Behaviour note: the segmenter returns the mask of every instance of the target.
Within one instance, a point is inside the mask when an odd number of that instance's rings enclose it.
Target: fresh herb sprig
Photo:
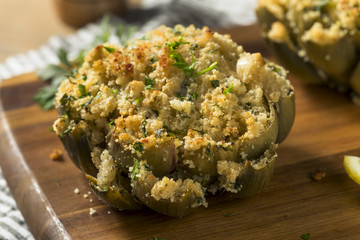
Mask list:
[[[67,53],[64,49],[59,49],[58,53],[58,57],[60,61],[60,65],[51,64],[44,68],[38,71],[37,74],[42,81],[50,82],[50,84],[46,86],[39,89],[37,93],[33,96],[33,100],[35,100],[44,110],[48,110],[54,107],[54,101],[55,95],[60,84],[65,79],[67,75],[71,75],[72,71],[72,67],[70,65],[70,61],[68,60]]]
[[[77,69],[83,64],[86,53],[95,46],[109,41],[111,33],[115,31],[115,37],[123,46],[131,38],[138,28],[136,25],[126,25],[122,23],[117,26],[111,25],[109,15],[105,15],[100,24],[100,32],[94,38],[92,43],[85,49],[80,50],[77,56],[72,60],[69,59],[67,50],[60,48],[57,53],[58,58],[60,63],[58,65],[52,64],[47,65],[45,68],[38,70],[37,75],[41,80],[49,83],[48,85],[39,89],[37,93],[33,96],[33,100],[37,102],[43,110],[51,110],[54,106],[54,101],[56,92],[62,81],[70,76],[73,76]],[[105,46],[104,49],[111,53],[113,49]]]
[[[192,51],[196,49],[192,44],[190,49],[192,58],[191,60],[191,64],[188,64],[181,55],[181,54],[175,51],[176,50],[181,46],[179,45],[189,44],[189,42],[183,41],[183,37],[181,36],[180,36],[178,41],[170,42],[165,45],[165,46],[169,48],[170,52],[170,57],[173,61],[173,66],[183,70],[186,76],[193,79],[198,77],[203,74],[216,68],[217,68],[218,64],[217,62],[212,63],[210,66],[197,72],[195,71],[195,67],[196,61],[193,55]]]
[[[300,238],[303,240],[310,240],[310,233],[305,233],[301,235]]]

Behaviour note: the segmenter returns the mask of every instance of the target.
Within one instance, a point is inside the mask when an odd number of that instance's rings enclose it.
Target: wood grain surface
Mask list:
[[[64,150],[59,139],[48,129],[57,116],[56,111],[44,112],[30,99],[42,84],[33,73],[1,82],[0,95],[2,107],[0,129],[1,136],[0,163],[13,194],[36,239],[122,239],[150,239],[154,236],[169,240],[176,239],[300,239],[301,234],[310,233],[311,239],[360,239],[360,194],[359,187],[347,177],[342,164],[344,154],[360,155],[360,107],[353,104],[349,97],[340,94],[333,90],[318,86],[305,86],[300,80],[290,77],[296,89],[296,114],[295,123],[289,136],[279,147],[274,177],[261,193],[253,197],[245,199],[232,199],[227,195],[220,195],[209,199],[209,207],[183,218],[172,218],[163,216],[148,209],[137,211],[118,211],[105,206],[91,193],[87,199],[82,194],[87,194],[90,188],[82,173],[74,166],[65,153],[63,161],[53,161],[48,157],[54,148]],[[235,28],[222,31],[230,33],[237,42],[244,45],[246,50],[253,51],[259,50],[267,55],[256,25],[246,28]],[[326,168],[326,175],[321,181],[313,181],[310,176],[318,168]],[[96,209],[96,215],[89,216],[89,208]],[[80,194],[74,194],[74,188],[79,188]]]

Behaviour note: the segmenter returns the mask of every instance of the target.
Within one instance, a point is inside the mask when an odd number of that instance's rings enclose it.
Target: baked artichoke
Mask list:
[[[60,117],[54,122],[54,128],[73,162],[86,176],[94,192],[110,206],[121,209],[139,209],[144,205],[160,213],[175,217],[184,216],[200,206],[207,206],[206,194],[226,191],[237,197],[250,196],[259,192],[269,181],[273,173],[277,143],[283,141],[291,129],[294,118],[294,89],[286,77],[286,70],[264,59],[259,53],[251,54],[246,52],[226,35],[221,35],[207,28],[197,29],[193,26],[185,27],[179,25],[172,28],[162,26],[123,46],[108,43],[97,46],[88,53],[82,66],[76,73],[63,81],[57,92],[55,103]]]
[[[256,12],[257,16],[263,32],[263,35],[275,56],[285,67],[308,83],[327,84],[333,87],[337,87],[341,91],[352,91],[355,98],[360,95],[360,37],[359,33],[360,23],[360,0],[308,0],[304,1],[290,0],[260,0]]]

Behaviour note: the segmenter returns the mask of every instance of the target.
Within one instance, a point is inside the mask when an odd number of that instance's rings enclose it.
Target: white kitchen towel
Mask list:
[[[254,8],[256,4],[256,0],[224,0],[220,1],[216,0],[143,0],[141,8],[130,12],[121,19],[111,15],[110,22],[115,25],[122,23],[126,24],[129,23],[139,25],[139,30],[133,37],[141,36],[141,34],[162,24],[172,26],[179,24],[188,25],[193,24],[199,27],[206,25],[212,28],[229,27],[235,25],[247,25],[255,22]],[[100,23],[91,23],[80,29],[76,33],[66,36],[51,36],[47,43],[34,50],[8,57],[4,63],[0,63],[0,81],[18,75],[34,71],[43,67],[51,63],[58,64],[57,52],[59,48],[65,48],[70,54],[70,58],[78,53],[85,46],[89,46],[93,42],[93,38],[101,32]],[[12,197],[0,168],[0,240],[11,240],[34,239],[29,231],[27,226]],[[110,37],[110,42],[116,39]]]

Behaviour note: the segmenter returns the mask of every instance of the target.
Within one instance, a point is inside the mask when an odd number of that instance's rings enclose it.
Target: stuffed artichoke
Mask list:
[[[352,91],[355,100],[359,100],[360,92],[360,37],[359,33],[360,23],[360,0],[308,0],[304,1],[290,0],[260,0],[256,11],[258,19],[263,31],[263,35],[275,55],[282,64],[301,78],[309,83],[324,83],[337,88],[341,91]]]
[[[123,46],[109,43],[97,46],[88,53],[82,66],[76,73],[63,81],[57,92],[55,103],[60,117],[54,122],[54,128],[73,162],[86,175],[94,192],[108,205],[121,209],[139,209],[144,205],[160,213],[170,216],[184,216],[200,206],[207,207],[206,194],[226,191],[237,197],[250,196],[259,192],[269,181],[273,172],[277,144],[288,135],[294,121],[294,89],[286,77],[286,71],[281,67],[269,62],[258,53],[252,54],[246,52],[226,35],[221,35],[207,28],[197,29],[193,26],[185,27],[179,25],[172,28],[162,26]]]

